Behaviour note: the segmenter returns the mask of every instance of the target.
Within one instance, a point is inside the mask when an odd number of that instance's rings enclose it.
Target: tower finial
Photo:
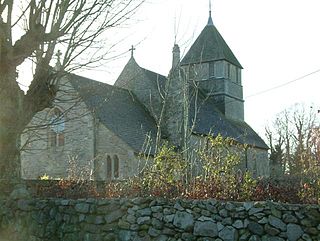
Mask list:
[[[211,14],[211,6],[212,8],[211,4],[211,0],[209,0],[209,17],[207,25],[213,25],[213,22]]]

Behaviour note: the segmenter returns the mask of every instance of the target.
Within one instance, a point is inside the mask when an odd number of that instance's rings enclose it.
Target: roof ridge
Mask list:
[[[139,66],[142,70],[148,71],[155,74],[159,75],[166,78],[166,76],[152,70],[147,69],[143,67]]]
[[[112,84],[107,83],[96,80],[86,77],[72,73],[68,73],[68,75],[72,75],[77,78],[81,78],[87,80],[85,81],[90,81],[94,84],[99,84],[103,85],[107,87],[111,87],[112,88],[121,90],[128,91],[128,89],[122,87],[116,86]],[[73,81],[75,81],[71,79],[71,83]],[[77,81],[79,81],[78,79]]]

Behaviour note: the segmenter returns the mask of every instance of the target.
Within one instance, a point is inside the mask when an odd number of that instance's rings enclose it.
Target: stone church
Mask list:
[[[139,66],[133,55],[132,49],[131,57],[113,86],[73,74],[65,73],[58,81],[58,92],[52,108],[48,108],[36,114],[22,136],[21,145],[22,177],[26,179],[36,179],[44,175],[54,178],[67,178],[71,175],[88,179],[100,180],[121,179],[138,174],[148,159],[152,159],[160,142],[167,141],[179,149],[187,148],[192,149],[203,145],[206,136],[220,134],[224,137],[229,137],[246,147],[242,154],[242,168],[248,170],[259,176],[269,176],[268,146],[244,120],[244,109],[243,90],[241,74],[242,66],[214,25],[210,13],[208,22],[185,56],[181,60],[179,46],[174,44],[172,67],[167,77]]]

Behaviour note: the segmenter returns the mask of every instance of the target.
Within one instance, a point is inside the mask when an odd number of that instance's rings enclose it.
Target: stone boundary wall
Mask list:
[[[271,241],[320,240],[320,205],[292,205],[267,202],[222,202],[211,199],[207,200],[170,200],[150,198],[120,199],[80,199],[76,200],[56,199],[12,199],[0,200],[0,241],[38,241],[42,240],[51,241],[61,240],[66,241],[101,241],[105,240],[134,241],[146,241],[150,240],[165,241],[195,240],[202,241],[220,240],[233,241],[239,240],[244,241]]]

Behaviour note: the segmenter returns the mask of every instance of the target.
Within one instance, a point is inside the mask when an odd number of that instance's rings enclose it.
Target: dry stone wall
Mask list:
[[[56,199],[41,200],[37,199],[10,199],[0,201],[0,240],[31,241],[45,240],[52,241],[60,240],[67,241],[93,241],[112,240],[127,241],[131,240],[138,241],[156,240],[161,241],[195,240],[200,241],[222,240],[231,241],[241,240],[258,241],[297,241],[320,240],[320,207],[316,205],[292,205],[267,202],[246,202],[242,203],[230,202],[222,202],[214,200],[171,200],[148,198],[124,199],[93,199],[89,198],[76,200]]]

